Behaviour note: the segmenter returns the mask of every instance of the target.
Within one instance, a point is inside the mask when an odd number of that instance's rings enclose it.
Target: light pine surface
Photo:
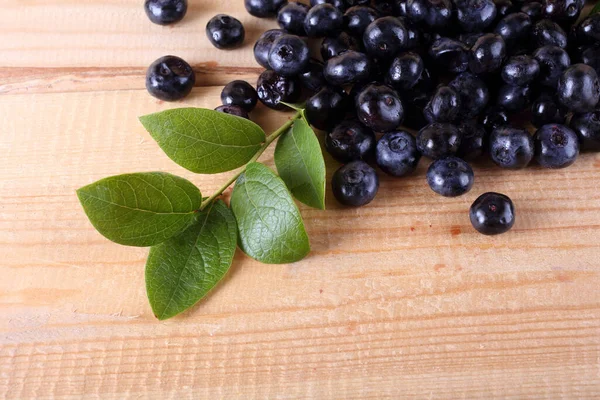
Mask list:
[[[213,108],[219,104],[220,85],[237,76],[254,81],[259,71],[250,52],[255,37],[276,23],[252,18],[244,11],[241,0],[191,1],[189,15],[175,27],[152,26],[143,13],[140,0],[77,1],[67,0],[0,0],[2,19],[0,26],[0,281],[0,398],[17,399],[141,398],[156,399],[206,398],[249,399],[353,398],[512,399],[598,398],[600,394],[600,155],[582,155],[573,168],[554,172],[535,168],[509,173],[487,165],[476,168],[476,184],[470,193],[458,199],[444,199],[432,193],[424,181],[425,161],[415,176],[403,179],[383,178],[379,195],[371,205],[360,209],[341,209],[327,191],[327,212],[302,208],[313,251],[305,260],[292,265],[263,265],[237,252],[232,269],[218,289],[189,312],[161,323],[153,317],[144,292],[144,265],[148,249],[121,247],[101,237],[87,220],[75,196],[75,189],[105,176],[134,171],[165,170],[191,179],[207,195],[230,175],[199,176],[183,170],[165,156],[137,120],[137,116],[171,107],[192,106]],[[171,53],[188,59],[198,72],[198,86],[184,102],[169,105],[151,98],[143,88],[145,67],[157,57]],[[468,219],[468,207],[481,192],[494,190],[510,195],[517,206],[517,224],[509,234],[491,238],[474,233]],[[205,22],[219,11],[241,18],[249,33],[242,50],[227,52],[212,49],[204,35]],[[268,131],[276,128],[289,116],[259,108],[252,117]],[[328,176],[338,165],[327,156]],[[272,167],[272,150],[261,158]]]

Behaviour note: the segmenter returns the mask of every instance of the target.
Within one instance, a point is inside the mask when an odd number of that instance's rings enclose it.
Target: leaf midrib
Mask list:
[[[187,212],[160,212],[133,207],[128,206],[112,202],[92,195],[86,192],[81,192],[81,195],[115,206],[121,208],[128,210],[132,210],[141,212],[150,213],[157,215],[187,215],[195,213],[197,211],[193,210]]]

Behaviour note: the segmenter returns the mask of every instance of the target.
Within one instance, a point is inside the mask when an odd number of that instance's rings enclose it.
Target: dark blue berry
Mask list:
[[[495,22],[496,23],[503,18],[508,15],[517,11],[518,7],[510,0],[494,0],[494,4],[496,5],[496,10],[497,10]]]
[[[349,50],[353,50],[357,51],[361,48],[359,41],[355,38],[351,36],[344,32],[339,35],[334,37],[328,37],[324,38],[321,44],[320,51],[323,60],[326,61],[333,57],[337,56],[344,52]]]
[[[579,138],[580,146],[581,151],[587,151],[600,152],[600,110],[596,110],[592,112],[580,114],[576,114],[571,118],[570,125],[571,129],[573,129]]]
[[[243,43],[245,36],[245,30],[241,22],[236,18],[223,14],[219,14],[212,18],[206,25],[206,34],[211,43],[218,49],[231,49],[239,46]]]
[[[328,153],[334,158],[340,162],[345,163],[358,160],[370,160],[373,156],[376,144],[376,139],[373,132],[359,122],[354,120],[348,120],[342,122],[326,135],[325,142],[325,146]]]
[[[530,97],[531,93],[529,86],[517,86],[505,84],[499,88],[496,104],[500,107],[509,112],[514,113],[522,111],[530,105],[531,101]]]
[[[543,11],[546,18],[549,18],[557,22],[569,24],[575,22],[578,18],[585,4],[585,0],[543,0],[542,2],[544,9]]]
[[[525,13],[526,14],[530,17],[532,21],[536,21],[540,19],[541,19],[543,11],[543,5],[539,2],[531,1],[533,2],[528,2],[524,4],[521,8],[521,12]]]
[[[600,42],[600,13],[596,13],[589,16],[582,21],[577,27],[577,38],[578,44],[595,44]]]
[[[308,66],[310,55],[308,44],[298,36],[285,34],[276,39],[273,44],[269,53],[269,65],[277,74],[288,77],[296,76],[305,71]]]
[[[508,231],[513,227],[515,220],[515,210],[512,201],[506,196],[502,194],[489,192],[482,195],[476,199],[470,208],[470,220],[474,228],[480,233],[487,235],[495,235],[504,233]]]
[[[532,23],[530,17],[526,14],[522,12],[519,12],[510,14],[500,20],[496,26],[494,32],[501,36],[509,49],[522,45],[525,41],[529,40],[528,36],[531,30]]]
[[[568,167],[575,162],[579,152],[579,144],[577,134],[565,125],[553,124],[549,124],[541,127],[536,133],[534,139],[536,160],[542,166],[547,168],[556,169]]]
[[[458,127],[461,137],[461,143],[457,152],[457,156],[465,160],[474,160],[481,156],[484,152],[484,147],[486,143],[487,133],[483,126],[475,120],[467,120],[458,125]]]
[[[275,17],[277,13],[280,8],[287,4],[287,0],[245,0],[245,6],[247,11],[252,15],[256,17],[262,18],[266,18]]]
[[[385,79],[386,83],[399,90],[406,90],[415,86],[419,80],[424,70],[424,63],[422,58],[417,53],[411,52],[407,52],[395,57],[392,61],[386,75]]]
[[[507,84],[519,86],[525,86],[532,82],[540,74],[540,65],[536,59],[527,55],[520,55],[512,57],[506,62],[502,68],[501,75],[502,78]]]
[[[255,59],[261,66],[267,69],[270,69],[269,60],[269,54],[274,42],[281,36],[286,33],[282,30],[277,29],[273,29],[265,32],[261,35],[255,44],[253,51]]]
[[[448,0],[408,0],[406,6],[406,12],[408,17],[413,21],[418,23],[422,23],[432,28],[441,29],[448,28],[452,21],[452,3]]]
[[[509,117],[507,112],[503,108],[496,106],[491,106],[486,109],[480,116],[480,121],[487,133],[490,133],[496,129],[502,127],[509,125]]]
[[[430,57],[443,72],[460,73],[466,71],[469,65],[469,48],[463,43],[459,41],[444,37],[442,37],[434,41],[431,45],[428,52]]]
[[[488,103],[489,99],[489,91],[485,82],[475,75],[468,72],[466,72],[459,75],[452,81],[448,85],[458,93],[460,97],[461,106],[461,110],[460,114],[465,118],[473,118],[481,113]]]
[[[325,65],[323,72],[324,78],[332,85],[340,86],[368,80],[371,73],[371,61],[365,54],[350,50],[328,60]]]
[[[224,105],[233,105],[241,107],[249,112],[253,110],[257,104],[258,98],[256,91],[248,82],[241,80],[235,80],[225,86],[221,93],[221,100]]]
[[[534,157],[534,145],[533,140],[529,132],[523,129],[519,129],[510,127],[501,127],[493,131],[489,139],[489,153],[492,160],[495,164],[502,168],[511,169],[521,169],[526,167]]]
[[[305,19],[310,7],[304,4],[297,2],[293,2],[286,5],[280,9],[277,16],[277,20],[280,27],[287,32],[295,35],[302,36],[306,35],[304,24]]]
[[[550,20],[546,19],[538,22],[533,26],[531,33],[531,39],[534,48],[537,48],[549,45],[564,48],[567,46],[567,35],[563,29],[556,23]]]
[[[284,77],[271,70],[264,71],[259,77],[257,84],[257,92],[259,100],[268,107],[277,110],[281,110],[287,108],[279,102],[282,102],[292,103],[298,100],[301,94],[301,88],[299,83],[296,78]]]
[[[243,108],[239,106],[235,105],[222,105],[214,109],[216,111],[236,116],[247,119],[250,119],[247,111]]]
[[[468,32],[478,32],[482,31],[493,23],[497,14],[496,4],[491,0],[455,0],[457,15],[457,19],[462,29]]]
[[[433,191],[445,197],[456,197],[465,194],[472,188],[474,180],[474,172],[467,162],[457,157],[449,156],[434,161],[429,167],[426,175],[428,184]]]
[[[409,133],[405,131],[395,131],[384,134],[377,143],[376,152],[376,161],[378,166],[387,174],[398,177],[412,173],[416,168],[421,157],[421,155],[417,148],[415,138]]]
[[[153,23],[161,25],[168,25],[182,20],[187,11],[187,0],[146,0],[143,6],[148,17]]]
[[[336,36],[342,31],[343,25],[343,15],[341,11],[330,4],[320,4],[310,9],[305,20],[305,30],[308,36],[315,37]]]
[[[401,125],[404,115],[404,109],[403,104],[397,92],[387,85],[375,83],[365,86],[356,98],[356,112],[360,121],[367,126],[377,132],[386,132],[394,130]]]
[[[600,41],[597,45],[587,46],[582,49],[579,60],[580,62],[590,66],[595,69],[597,74],[600,76]]]
[[[316,92],[320,90],[326,83],[323,74],[323,64],[319,61],[315,59],[310,59],[308,66],[304,72],[298,76],[298,78],[302,86],[311,92]]]
[[[335,87],[326,86],[310,98],[306,103],[306,108],[305,112],[308,122],[317,129],[324,130],[328,130],[340,122],[344,118],[348,104],[348,97],[343,89]]]
[[[390,59],[407,47],[408,35],[408,31],[405,23],[400,19],[393,17],[382,17],[369,24],[363,35],[363,42],[366,52],[373,57],[383,59]]]
[[[346,31],[355,37],[362,39],[364,33],[368,25],[380,16],[378,12],[371,7],[363,6],[354,6],[347,10],[344,15],[344,22]]]
[[[353,161],[343,166],[335,172],[332,178],[332,191],[337,201],[344,205],[358,207],[363,206],[371,202],[376,196],[379,186],[379,179],[375,170],[363,161]]]
[[[501,66],[506,56],[506,46],[503,38],[499,35],[490,33],[479,38],[471,49],[469,63],[469,67],[472,72],[476,74],[487,73],[497,71]]]
[[[423,155],[432,159],[435,159],[456,154],[459,148],[461,141],[461,136],[460,132],[456,126],[448,123],[433,123],[426,126],[419,131],[416,140],[418,149]]]
[[[550,92],[542,92],[533,103],[531,109],[531,122],[536,128],[540,128],[541,126],[553,123],[562,124],[565,122],[567,110],[558,103],[554,94]]]
[[[189,64],[181,58],[169,55],[160,58],[153,62],[147,70],[146,79],[146,88],[151,95],[161,100],[168,101],[174,101],[182,99],[190,93],[195,83],[195,73]]]
[[[557,97],[560,104],[572,111],[578,113],[588,112],[594,110],[600,99],[600,82],[596,71],[590,66],[583,64],[575,64],[564,71],[558,82],[557,93]]]
[[[312,7],[317,6],[323,4],[329,4],[336,8],[342,12],[346,10],[347,6],[346,2],[343,0],[311,0],[310,3]]]
[[[533,54],[534,58],[538,61],[540,68],[539,80],[541,84],[552,88],[556,88],[559,79],[563,72],[571,63],[568,53],[562,48],[555,46],[544,46],[537,49]]]
[[[424,116],[430,123],[437,122],[454,122],[459,116],[460,108],[461,106],[459,94],[453,89],[447,86],[441,86],[435,92],[425,107],[424,112]]]

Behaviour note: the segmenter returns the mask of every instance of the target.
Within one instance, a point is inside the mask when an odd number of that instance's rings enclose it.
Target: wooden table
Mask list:
[[[425,161],[415,176],[403,179],[382,178],[381,192],[372,204],[360,209],[341,209],[328,193],[326,213],[301,207],[313,249],[308,259],[292,265],[262,265],[238,252],[229,275],[207,299],[180,317],[162,323],[155,320],[145,297],[144,270],[147,249],[122,247],[106,240],[92,228],[77,201],[74,189],[103,177],[126,172],[154,170],[169,171],[190,179],[209,194],[229,175],[201,176],[185,171],[167,158],[138,122],[138,116],[174,106],[216,107],[222,85],[235,77],[254,82],[259,71],[250,51],[257,36],[276,22],[249,17],[240,1],[192,0],[186,20],[170,28],[150,24],[138,0],[83,1],[1,0],[0,49],[0,277],[0,398],[261,398],[379,398],[598,398],[600,394],[600,155],[582,155],[573,168],[553,172],[535,167],[510,173],[488,165],[476,168],[476,183],[469,195],[449,200],[433,194],[424,182]],[[177,54],[195,65],[198,83],[191,96],[181,103],[167,104],[150,97],[144,88],[145,67],[164,54]],[[479,194],[492,190],[509,194],[516,203],[519,218],[511,233],[498,237],[486,237],[473,232],[468,219],[468,207]],[[247,29],[246,45],[238,51],[219,51],[211,47],[204,33],[205,23],[219,11],[241,18]],[[252,117],[269,131],[280,125],[288,115],[259,108]],[[337,164],[327,157],[329,176]],[[262,157],[272,166],[272,151]]]

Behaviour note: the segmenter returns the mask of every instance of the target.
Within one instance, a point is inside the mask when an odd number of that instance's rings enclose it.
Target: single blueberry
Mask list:
[[[471,49],[469,63],[469,68],[473,73],[478,74],[497,71],[501,66],[506,56],[506,46],[503,38],[499,34],[484,34],[479,38]]]
[[[455,90],[447,86],[440,86],[431,98],[425,107],[424,112],[424,116],[430,123],[437,122],[454,122],[459,116],[461,107],[460,96]]]
[[[339,162],[345,163],[358,160],[370,160],[373,156],[376,144],[376,139],[374,133],[368,128],[357,121],[353,120],[346,120],[337,125],[333,130],[326,135],[325,142],[325,147],[328,153]]]
[[[323,69],[324,65],[319,61],[315,59],[310,59],[307,67],[305,71],[298,76],[298,78],[302,86],[311,92],[316,92],[320,90],[326,83],[323,74]]]
[[[269,54],[274,42],[281,36],[286,33],[282,30],[277,29],[273,29],[265,32],[261,35],[255,44],[253,51],[255,59],[261,66],[267,69],[270,69],[269,60]]]
[[[529,132],[523,129],[508,127],[501,127],[493,131],[489,139],[489,153],[492,160],[495,164],[502,168],[509,169],[521,169],[526,167],[534,157],[534,145],[533,140]]]
[[[423,155],[432,159],[435,159],[456,154],[460,146],[461,140],[461,136],[460,132],[456,126],[448,123],[433,123],[424,127],[418,132],[416,140],[418,149]]]
[[[407,48],[408,35],[408,31],[405,23],[397,18],[393,17],[382,17],[369,24],[364,33],[363,38],[363,42],[366,52],[373,57],[383,59],[390,59],[396,55],[402,50]]]
[[[479,32],[484,30],[494,22],[497,12],[496,4],[491,0],[455,0],[457,19],[460,26],[464,31],[471,32]]]
[[[332,178],[332,190],[335,198],[343,205],[358,207],[363,206],[371,202],[376,196],[379,186],[379,179],[375,170],[363,161],[353,161],[343,166],[336,171]]]
[[[371,62],[367,55],[354,51],[350,50],[328,60],[325,64],[323,72],[324,78],[332,85],[340,86],[368,80],[371,73]]]
[[[573,112],[580,113],[592,111],[596,106],[600,100],[600,82],[596,71],[590,66],[583,64],[575,64],[564,71],[558,82],[557,95],[559,103]]]
[[[546,19],[537,22],[533,27],[531,33],[531,37],[533,48],[537,48],[549,45],[564,48],[567,46],[567,35],[563,29],[556,22]]]
[[[356,112],[360,121],[367,126],[377,132],[386,132],[394,130],[401,125],[404,115],[404,109],[403,104],[397,92],[387,85],[373,83],[364,87],[358,95],[356,99]]]
[[[305,20],[305,31],[309,37],[315,37],[336,36],[343,30],[343,15],[341,11],[330,4],[321,4],[311,8],[309,11]]]
[[[481,113],[488,103],[489,99],[489,91],[487,86],[484,81],[475,75],[468,72],[466,72],[459,75],[453,80],[449,84],[448,86],[455,90],[460,96],[461,110],[460,114],[465,118],[473,118]]]
[[[344,23],[346,31],[355,37],[362,39],[364,33],[368,25],[380,17],[379,13],[371,7],[363,6],[354,6],[347,10],[344,15]]]
[[[257,84],[257,94],[260,101],[268,107],[277,110],[281,110],[287,108],[280,102],[285,102],[292,103],[298,100],[301,94],[301,88],[299,83],[296,78],[284,77],[271,70],[266,70],[259,76]]]
[[[513,226],[515,222],[515,211],[513,203],[506,195],[492,192],[488,192],[478,197],[470,207],[470,220],[474,228],[480,233],[487,235],[495,235],[504,233],[510,230]]]
[[[559,104],[554,93],[546,91],[541,93],[533,103],[531,109],[531,122],[536,128],[540,128],[541,126],[553,123],[562,124],[565,122],[567,110]]]
[[[519,86],[525,86],[532,82],[540,73],[540,65],[536,59],[528,55],[520,55],[512,57],[506,62],[502,68],[501,75],[502,78],[507,84]]]
[[[245,0],[245,7],[248,12],[252,15],[256,17],[262,18],[266,18],[275,17],[277,13],[280,8],[287,4],[288,0]]]
[[[151,95],[161,100],[168,101],[174,101],[182,99],[190,93],[195,83],[195,74],[189,63],[178,57],[169,55],[160,58],[153,62],[147,70],[146,79],[146,88]]]
[[[545,17],[561,23],[570,24],[577,20],[585,4],[585,0],[542,0],[543,8],[543,12]]]
[[[269,65],[277,74],[288,77],[296,76],[305,71],[309,64],[310,54],[308,46],[304,40],[297,36],[285,34],[276,39],[273,44],[269,53]]]
[[[600,110],[596,110],[592,112],[580,114],[576,114],[571,118],[570,125],[571,129],[573,129],[579,138],[580,146],[581,151],[587,151],[600,152]]]
[[[206,25],[206,34],[211,43],[218,49],[231,49],[239,46],[243,43],[245,36],[245,30],[241,22],[236,18],[223,14],[219,14],[212,18]]]
[[[292,2],[282,7],[278,13],[277,20],[280,27],[287,32],[299,36],[306,36],[306,32],[304,26],[305,19],[310,7],[304,4],[297,2]]]
[[[445,197],[456,197],[465,194],[472,188],[474,181],[474,172],[467,162],[457,157],[449,156],[433,161],[429,167],[426,175],[429,186],[433,191]]]
[[[221,100],[224,105],[233,105],[241,107],[249,112],[254,109],[258,101],[258,97],[256,91],[248,82],[241,80],[235,80],[225,86],[221,93]]]
[[[534,58],[538,61],[540,68],[539,80],[541,84],[552,88],[556,88],[559,79],[565,69],[568,68],[571,63],[568,53],[562,48],[555,46],[544,46],[537,49],[533,54]]]
[[[186,0],[146,0],[144,4],[144,8],[148,17],[153,23],[161,25],[168,25],[182,20],[186,13],[188,5]]]
[[[385,82],[390,85],[399,90],[405,90],[410,89],[416,85],[422,75],[424,68],[424,62],[419,54],[412,52],[406,52],[394,58],[391,63],[385,78]]]
[[[421,155],[417,148],[415,138],[409,133],[405,131],[392,131],[384,134],[377,143],[376,152],[376,161],[378,166],[387,174],[398,177],[412,173],[416,168],[421,157]]]
[[[534,138],[535,148],[535,156],[538,163],[542,166],[547,168],[556,169],[568,167],[575,162],[579,152],[579,141],[576,133],[566,126],[558,124],[549,124],[541,127],[536,133]]]
[[[348,97],[346,93],[343,89],[336,87],[326,86],[310,98],[306,103],[305,115],[309,123],[316,128],[322,130],[328,130],[340,122],[344,118],[348,104]]]

